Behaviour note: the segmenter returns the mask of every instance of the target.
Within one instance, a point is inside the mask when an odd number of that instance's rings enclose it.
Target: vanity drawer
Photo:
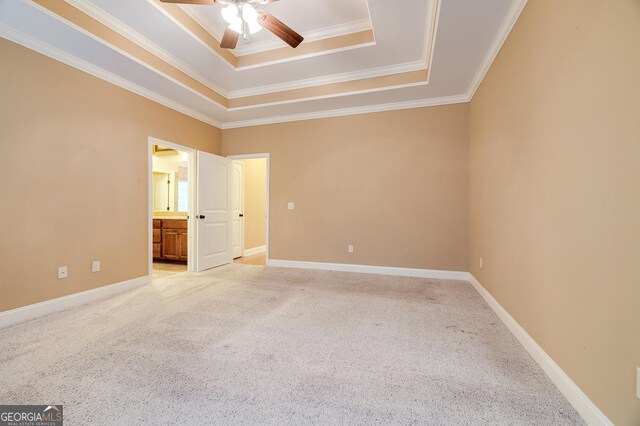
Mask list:
[[[162,219],[162,228],[165,229],[187,229],[187,220],[178,220],[166,219]]]
[[[160,229],[161,227],[161,222],[163,222],[159,219],[153,219],[153,228],[156,229]]]
[[[153,243],[160,243],[161,241],[161,229],[155,229],[154,227],[153,232]]]

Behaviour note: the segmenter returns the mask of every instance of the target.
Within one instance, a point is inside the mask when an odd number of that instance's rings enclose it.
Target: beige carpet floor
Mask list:
[[[470,285],[461,282],[271,268],[233,264],[203,274],[182,273],[107,300],[61,312],[0,330],[0,404],[63,403],[67,424],[390,424],[465,425],[566,425],[583,424],[578,415]]]

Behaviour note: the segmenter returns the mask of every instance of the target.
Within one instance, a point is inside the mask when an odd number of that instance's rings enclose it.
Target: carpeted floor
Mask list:
[[[583,424],[578,415],[470,285],[458,282],[329,272],[281,269],[233,264],[201,274],[185,273],[169,277],[126,294],[0,330],[0,404],[38,404],[63,403],[67,424],[360,424],[387,423],[449,425],[562,425]]]

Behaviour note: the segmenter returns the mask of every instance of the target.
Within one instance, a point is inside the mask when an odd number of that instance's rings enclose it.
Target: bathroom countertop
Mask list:
[[[187,217],[185,216],[153,216],[153,219],[156,220],[166,219],[167,220],[187,220]]]

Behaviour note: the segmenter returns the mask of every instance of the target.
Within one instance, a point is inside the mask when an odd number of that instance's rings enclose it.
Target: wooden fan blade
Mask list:
[[[234,31],[227,27],[225,30],[220,46],[226,49],[235,49],[239,38],[240,34]]]
[[[160,0],[161,2],[168,3],[190,4],[197,5],[211,5],[215,4],[215,0]]]
[[[267,29],[295,49],[305,38],[296,32],[272,15],[265,11],[262,11],[258,23],[263,27]]]

